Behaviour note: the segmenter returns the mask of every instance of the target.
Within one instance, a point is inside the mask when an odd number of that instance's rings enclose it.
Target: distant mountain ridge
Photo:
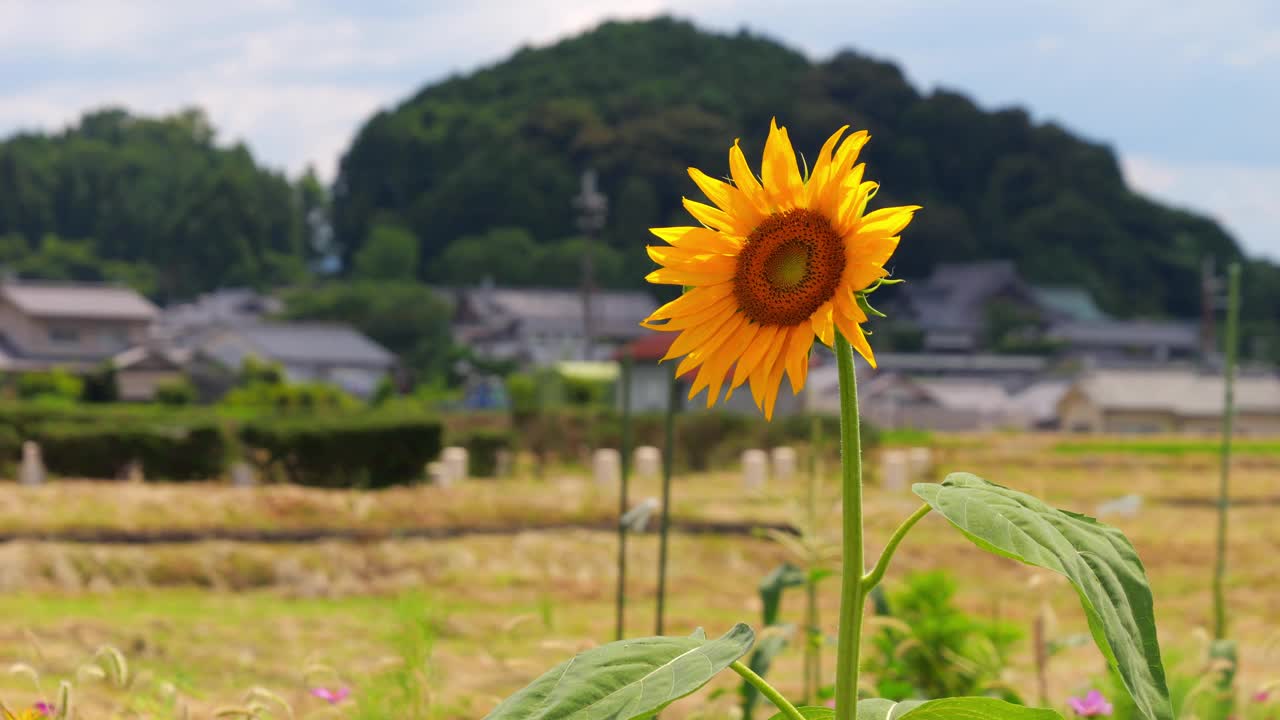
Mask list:
[[[434,262],[454,239],[505,226],[525,228],[541,243],[575,234],[571,200],[584,167],[597,168],[612,208],[605,238],[625,255],[638,283],[647,226],[689,222],[679,206],[681,196],[699,197],[684,169],[692,164],[714,175],[727,175],[727,146],[739,136],[749,157],[757,157],[771,116],[788,126],[797,149],[812,156],[828,134],[845,123],[870,129],[873,139],[864,152],[869,175],[882,183],[878,204],[913,202],[924,206],[892,264],[900,276],[920,277],[939,262],[1009,257],[1032,282],[1080,286],[1089,291],[1106,311],[1119,315],[1194,316],[1199,312],[1199,265],[1206,255],[1224,261],[1243,257],[1238,244],[1208,217],[1166,206],[1129,190],[1111,148],[1081,139],[1052,123],[1034,123],[1023,109],[982,110],[962,94],[945,90],[922,95],[895,65],[847,51],[817,63],[774,41],[744,32],[729,35],[706,32],[680,19],[610,23],[544,48],[522,49],[500,64],[425,87],[394,109],[376,114],[362,128],[341,162],[334,200],[335,228],[348,256],[357,251],[372,224],[381,217],[404,223],[422,240],[422,275],[431,277]],[[1276,277],[1274,266],[1257,265],[1267,277]]]

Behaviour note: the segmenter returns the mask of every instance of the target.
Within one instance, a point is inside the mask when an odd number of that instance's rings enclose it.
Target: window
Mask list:
[[[48,331],[50,343],[63,345],[68,344],[77,344],[81,340],[77,328],[70,326],[66,326],[52,325]]]
[[[123,328],[108,328],[101,331],[100,340],[102,347],[109,351],[118,351],[123,350],[129,347],[131,343],[127,330]]]

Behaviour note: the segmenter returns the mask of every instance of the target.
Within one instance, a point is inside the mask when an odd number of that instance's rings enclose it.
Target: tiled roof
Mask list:
[[[103,284],[27,282],[11,282],[0,285],[0,295],[25,314],[38,317],[100,319],[107,320],[152,320],[157,314],[157,309],[151,302],[130,288]]]
[[[1102,409],[1167,411],[1186,416],[1216,416],[1222,413],[1224,389],[1222,375],[1203,374],[1192,370],[1107,370],[1092,372],[1074,387]],[[1271,375],[1237,377],[1234,389],[1236,411],[1280,414],[1280,379]]]
[[[1197,326],[1190,322],[1134,320],[1130,321],[1114,320],[1095,322],[1064,322],[1053,325],[1048,332],[1048,337],[1075,346],[1104,347],[1163,346],[1192,350],[1199,346],[1199,334]]]
[[[218,337],[232,336],[240,339],[265,359],[283,362],[313,365],[340,365],[345,364],[387,366],[394,364],[395,356],[389,351],[349,326],[334,324],[304,323],[272,323],[246,326],[227,330]],[[217,337],[210,340],[217,343]]]

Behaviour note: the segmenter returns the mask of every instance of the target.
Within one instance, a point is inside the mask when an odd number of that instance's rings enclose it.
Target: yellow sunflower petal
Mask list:
[[[711,177],[696,168],[689,168],[688,172],[691,178],[711,201],[723,211],[738,220],[739,225],[756,226],[766,217],[765,213],[757,209],[750,199],[736,187]]]
[[[830,136],[819,152],[814,165],[811,169],[805,188],[805,206],[814,207],[816,199],[822,196],[827,184],[827,180],[836,143],[849,126],[845,124]]]
[[[854,164],[861,150],[866,144],[871,136],[865,131],[858,131],[845,138],[835,153],[828,170],[824,191],[811,206],[823,209],[828,215],[832,215],[839,202],[841,195],[849,185],[851,175],[855,175],[858,179],[853,181],[853,188],[858,185],[866,164]]]
[[[653,323],[648,320],[642,321],[641,325],[649,329],[660,331],[673,331],[691,328],[710,321],[729,307],[736,307],[736,299],[730,295],[721,298],[696,311],[678,315],[668,319],[661,323]]]
[[[781,365],[783,362],[781,358],[782,352],[785,348],[788,335],[787,328],[779,327],[773,338],[769,342],[761,360],[751,372],[749,380],[751,393],[758,408],[763,410],[765,394],[769,378],[775,364]]]
[[[710,228],[745,237],[754,229],[755,225],[743,219],[737,218],[715,207],[684,198],[682,201],[685,208],[695,219]]]
[[[708,387],[707,408],[711,407],[719,397],[728,371],[745,347],[757,333],[759,325],[744,322],[727,335],[713,357],[704,365],[697,382],[702,387]]]
[[[732,279],[733,274],[732,270],[718,273],[706,273],[674,268],[661,268],[650,273],[646,277],[646,281],[655,284],[665,284],[687,286],[696,286],[711,285],[726,282]]]
[[[867,181],[859,184],[856,189],[846,193],[845,198],[841,203],[833,226],[839,234],[847,235],[857,230],[859,220],[863,215],[870,199],[874,197],[879,188],[878,184],[872,181]]]
[[[805,384],[807,366],[804,362],[812,348],[813,331],[808,325],[800,325],[793,328],[790,340],[790,345],[785,359],[787,375],[791,382],[793,394],[798,394]]]
[[[770,371],[764,390],[764,411],[766,420],[771,420],[785,369],[785,357],[779,356]],[[783,348],[784,354],[789,347],[790,334],[788,334],[788,342]]]
[[[676,370],[676,375],[682,375],[699,366],[715,360],[719,355],[719,348],[745,324],[746,320],[740,315],[733,315],[715,333],[699,346],[697,350],[691,352]],[[697,385],[701,377],[701,371],[699,377],[694,379],[694,385],[689,394],[690,400],[696,395],[701,388]]]
[[[702,325],[684,330],[675,340],[662,359],[663,361],[691,353],[702,346],[727,322],[737,313],[737,307],[730,306]]]
[[[759,181],[751,170],[739,145],[739,141],[735,140],[734,144],[730,151],[730,170],[734,183],[751,203],[755,209],[763,215],[770,212],[769,202]]]
[[[904,206],[879,209],[862,217],[858,225],[858,232],[871,234],[898,235],[912,220],[915,212],[922,208],[919,206]]]
[[[779,128],[774,119],[765,147],[762,162],[762,176],[764,188],[770,199],[775,210],[784,210],[793,208],[801,198],[802,181],[795,152],[785,128]]]
[[[691,250],[729,255],[735,255],[740,252],[742,245],[742,239],[729,234],[715,231],[702,227],[672,227],[668,228],[651,228],[650,232],[665,241],[671,246]]]
[[[876,361],[862,329],[857,323],[837,312],[836,317],[836,323],[845,339],[865,358],[872,368],[876,367]]]
[[[733,293],[733,283],[726,283],[696,287],[686,292],[679,297],[665,304],[649,315],[641,324],[652,323],[661,320],[669,319],[690,313],[695,313]]]
[[[824,345],[832,346],[834,336],[833,301],[828,301],[810,317],[810,323],[815,335]],[[850,272],[846,268],[846,275]]]
[[[669,246],[646,246],[647,253],[654,262],[668,268],[685,270],[701,274],[725,274],[732,275],[735,271],[737,262],[735,257],[718,254],[712,254]]]
[[[762,326],[754,340],[746,349],[737,364],[730,387],[731,390],[738,387],[747,380],[751,373],[762,361],[778,333],[779,327],[772,326]]]

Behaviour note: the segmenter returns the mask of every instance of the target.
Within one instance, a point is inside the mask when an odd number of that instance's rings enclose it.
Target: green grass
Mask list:
[[[1140,439],[1127,440],[1071,441],[1057,443],[1052,448],[1055,453],[1073,455],[1104,454],[1140,454],[1174,456],[1197,454],[1219,454],[1221,450],[1221,440],[1216,438],[1187,438],[1181,439],[1144,440]],[[1269,439],[1263,440],[1235,439],[1232,443],[1232,452],[1244,455],[1260,455],[1273,456],[1280,455],[1280,440]]]

